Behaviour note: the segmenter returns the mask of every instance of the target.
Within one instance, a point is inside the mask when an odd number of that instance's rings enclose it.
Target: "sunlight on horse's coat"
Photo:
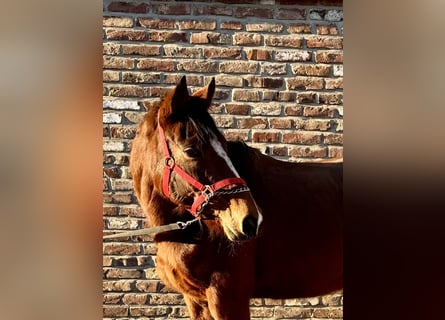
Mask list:
[[[150,226],[198,220],[186,228],[157,234],[154,239],[158,248],[156,262],[157,272],[166,285],[183,294],[191,320],[250,320],[249,304],[250,298],[300,298],[325,294],[342,289],[343,259],[342,234],[342,163],[286,163],[267,156],[241,142],[226,141],[208,112],[215,89],[215,80],[189,96],[185,76],[174,90],[169,92],[158,107],[152,107],[142,121],[132,145],[130,165],[136,195]],[[197,200],[204,199],[202,210],[189,210]],[[185,153],[190,146],[197,152]],[[161,130],[165,130],[166,139],[162,139]],[[167,165],[170,156],[175,160]],[[200,139],[192,139],[199,133]]]

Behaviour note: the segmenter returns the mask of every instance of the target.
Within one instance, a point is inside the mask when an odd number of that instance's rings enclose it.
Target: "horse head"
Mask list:
[[[239,175],[227,153],[227,142],[208,112],[215,90],[215,83],[214,79],[205,87],[189,96],[185,75],[176,87],[169,92],[161,102],[159,108],[152,108],[141,123],[132,147],[131,161],[130,165],[134,182],[135,193],[144,210],[160,215],[165,214],[153,201],[153,195],[159,196],[174,206],[175,210],[169,210],[182,217],[192,215],[198,219],[215,221],[230,241],[246,239],[256,236],[263,217],[245,182]],[[151,221],[162,221],[152,217]]]

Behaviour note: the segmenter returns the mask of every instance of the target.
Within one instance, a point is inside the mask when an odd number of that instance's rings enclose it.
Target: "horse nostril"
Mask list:
[[[243,230],[242,230],[245,235],[250,238],[255,236],[257,231],[257,219],[254,217],[249,215],[243,220],[242,227]]]

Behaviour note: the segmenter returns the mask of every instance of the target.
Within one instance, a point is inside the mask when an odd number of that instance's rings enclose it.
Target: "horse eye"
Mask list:
[[[197,149],[190,147],[186,147],[184,150],[184,152],[188,157],[193,158],[198,158],[200,157],[200,153]]]

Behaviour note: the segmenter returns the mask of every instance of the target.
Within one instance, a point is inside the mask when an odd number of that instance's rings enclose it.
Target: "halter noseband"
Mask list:
[[[164,131],[159,120],[159,112],[157,118],[160,140],[163,147],[164,161],[164,171],[162,185],[164,195],[168,198],[170,198],[170,193],[169,184],[172,171],[173,171],[187,181],[187,182],[200,191],[200,195],[195,199],[190,209],[186,208],[194,217],[198,217],[205,206],[209,203],[210,199],[216,195],[223,194],[231,194],[250,191],[245,181],[241,177],[227,178],[210,185],[205,185],[201,183],[187,173],[177,165],[169,150]],[[240,185],[240,187],[225,189],[230,185]]]

